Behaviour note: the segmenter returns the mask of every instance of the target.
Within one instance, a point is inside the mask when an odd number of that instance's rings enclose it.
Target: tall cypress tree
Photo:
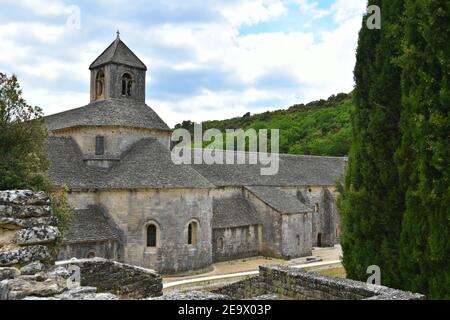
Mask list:
[[[404,289],[426,293],[430,298],[443,298],[450,299],[450,242],[448,238],[450,234],[450,120],[449,116],[450,98],[450,2],[446,0],[425,0],[419,1],[407,0],[406,5],[405,43],[404,54],[401,60],[404,71],[402,77],[403,101],[404,110],[402,115],[401,128],[403,139],[401,148],[398,153],[399,170],[402,184],[406,189],[406,208],[401,239],[401,271]]]
[[[399,39],[403,33],[402,20],[404,9],[402,0],[378,0],[369,1],[369,5],[377,5],[381,8],[382,20],[381,30],[371,30],[366,27],[367,15],[363,20],[363,24],[359,37],[355,70],[355,111],[352,116],[353,130],[353,139],[345,181],[344,190],[339,202],[339,206],[344,228],[344,234],[341,242],[344,253],[343,262],[349,278],[365,281],[368,277],[366,271],[368,266],[377,264],[380,268],[382,284],[397,287],[401,285],[398,274],[399,246],[403,208],[403,193],[399,186],[399,178],[394,158],[395,153],[401,143],[399,125],[401,110],[401,70],[396,60],[401,55],[401,47]]]

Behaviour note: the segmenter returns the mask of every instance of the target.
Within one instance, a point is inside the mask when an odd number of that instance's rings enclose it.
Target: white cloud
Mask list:
[[[334,19],[337,21],[344,21],[356,17],[361,17],[366,10],[367,4],[367,0],[336,0],[334,4],[331,7],[331,9],[334,13]]]
[[[24,36],[26,36],[36,40],[47,44],[50,43],[55,43],[59,42],[67,30],[64,26],[56,25],[52,25],[41,23],[37,23],[24,22],[20,23],[8,23],[1,25],[0,32],[0,40],[4,40],[6,39],[13,40],[17,40]]]
[[[21,3],[25,8],[36,14],[46,16],[58,16],[65,15],[70,13],[70,6],[66,5],[63,1],[49,0],[22,0]]]
[[[262,22],[272,20],[287,13],[287,9],[282,1],[278,0],[255,0],[253,1],[231,1],[222,3],[218,9],[222,14],[233,26],[238,27],[242,25],[253,25]]]
[[[318,19],[328,15],[331,13],[331,10],[327,10],[318,8],[318,2],[312,2],[309,0],[291,0],[295,3],[298,4],[301,12],[308,15],[312,16],[313,19]]]

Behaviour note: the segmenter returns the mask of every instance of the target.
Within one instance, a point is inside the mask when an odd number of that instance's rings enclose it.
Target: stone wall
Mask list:
[[[166,131],[138,128],[134,128],[115,126],[106,126],[98,127],[87,126],[82,127],[63,129],[54,131],[52,134],[56,136],[71,137],[76,141],[84,157],[92,162],[100,158],[113,159],[117,162],[121,155],[129,149],[133,144],[142,139],[150,137],[155,138],[162,144],[169,149],[170,143],[170,132]],[[105,155],[98,157],[95,156],[95,145],[97,136],[104,136],[105,140]],[[109,163],[115,163],[112,159]]]
[[[333,188],[326,188],[310,187],[306,188],[291,189],[288,191],[296,192],[298,197],[302,199],[303,202],[314,209],[312,220],[312,245],[315,247],[326,247],[333,246],[336,242],[336,229],[339,223],[339,217],[335,203],[336,196]]]
[[[312,254],[312,212],[307,213],[293,214],[286,214],[282,215],[282,257],[289,259],[300,257],[309,256]]]
[[[56,263],[60,266],[68,267],[71,266],[79,266],[81,273],[81,286],[96,287],[98,292],[111,292],[121,296],[137,299],[141,298],[162,296],[162,278],[155,271],[99,258],[92,259],[72,260]]]
[[[233,228],[213,229],[213,241],[212,239],[213,261],[216,262],[258,256],[259,254],[262,243],[262,226],[254,225],[250,226],[246,226]]]
[[[283,257],[282,248],[282,218],[281,214],[263,202],[258,198],[246,190],[243,190],[244,195],[255,208],[262,223],[262,243],[260,253],[261,255],[269,257],[281,258]]]
[[[318,275],[318,274],[297,269],[281,266],[260,266],[259,276],[237,282],[214,291],[214,293],[230,296],[234,299],[248,299],[259,296],[270,294],[274,294],[280,299],[313,300],[360,300],[364,299],[375,300],[422,300],[426,298],[424,295],[411,293],[382,286],[373,285],[347,279]]]
[[[121,84],[122,75],[127,72],[131,74],[133,78],[133,83],[132,96],[128,99],[133,99],[141,102],[145,102],[145,82],[146,72],[143,70],[128,67],[124,65],[120,65],[112,63],[114,64],[109,64],[91,71],[90,94],[91,92],[91,102],[96,101],[96,77],[99,70],[103,71],[105,75],[104,99],[109,99],[113,98],[118,99],[127,99],[121,95],[122,91],[122,82]]]
[[[52,214],[52,210],[50,206],[50,200],[43,192],[34,192],[26,190],[20,190],[16,191],[0,191],[0,267],[22,267],[30,263],[38,261],[46,264],[50,263],[56,259],[55,245],[60,233],[56,226],[58,221]]]
[[[101,257],[107,259],[113,260],[120,261],[118,253],[119,251],[119,245],[117,241],[111,240],[105,240],[103,241],[97,241],[77,243],[63,243],[60,251],[58,256],[58,260],[67,260],[73,258],[84,258]]]
[[[98,205],[102,206],[115,223],[124,233],[124,262],[126,263],[156,270],[161,273],[177,273],[202,269],[209,267],[212,262],[212,230],[211,226],[212,214],[212,198],[208,189],[174,189],[156,190],[150,189],[148,190],[101,190],[94,192],[79,192],[73,191],[69,196],[69,202],[75,207],[82,209],[90,205]],[[151,222],[158,226],[158,241],[157,248],[146,248],[146,229]],[[195,220],[198,224],[197,245],[188,245],[188,223]]]

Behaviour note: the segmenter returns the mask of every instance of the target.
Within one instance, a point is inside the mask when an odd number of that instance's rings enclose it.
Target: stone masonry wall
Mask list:
[[[27,190],[19,190],[15,191],[0,191],[0,267],[22,267],[33,262],[40,262],[48,264],[56,259],[56,255],[54,247],[58,237],[60,237],[60,233],[56,226],[58,221],[52,214],[52,210],[50,206],[50,200],[43,192],[34,192]]]
[[[367,299],[372,300],[423,300],[427,297],[423,295],[394,289],[383,286],[372,285],[357,281],[346,279],[319,275],[314,273],[287,267],[275,265],[276,266],[260,266],[259,276],[234,283],[214,291],[216,293],[229,296],[235,299],[247,299],[267,294],[275,294],[280,297],[288,299],[303,300],[363,300]]]
[[[149,137],[157,139],[160,143],[169,148],[170,142],[170,132],[156,130],[137,128],[132,128],[116,126],[106,126],[98,127],[87,126],[83,127],[63,129],[53,132],[53,135],[57,136],[72,137],[77,143],[85,159],[92,159],[99,158],[95,156],[95,142],[97,136],[104,136],[105,140],[105,155],[101,158],[111,158],[116,160],[134,144],[141,139]]]
[[[130,264],[152,269],[164,274],[177,273],[208,268],[212,262],[212,230],[211,226],[212,214],[212,199],[208,190],[198,189],[177,189],[135,191],[125,190],[102,190],[95,192],[72,192],[69,196],[69,201],[72,206],[80,208],[81,205],[101,205],[112,218],[114,222],[124,233],[124,262]],[[146,230],[149,223],[157,224],[158,228],[158,241],[156,250],[147,248],[146,243]],[[197,242],[196,246],[188,244],[188,223],[195,220],[198,224]]]
[[[102,259],[80,260],[71,260],[65,263],[53,264],[56,257],[55,243],[61,235],[56,227],[57,221],[53,215],[50,205],[50,200],[44,193],[25,190],[17,191],[0,191],[0,300],[111,300],[135,298],[148,298],[162,295],[162,278],[152,270],[126,265],[120,263]],[[73,266],[78,266],[80,270],[80,283],[71,278],[75,275]]]
[[[161,276],[152,270],[120,263],[113,261],[100,258],[90,259],[72,260],[61,262],[57,265],[66,267],[73,266],[77,266],[80,268],[81,286],[97,287],[98,292],[111,292],[119,295],[137,299],[141,298],[161,296],[163,286]]]
[[[232,228],[213,229],[213,238],[212,242],[213,258],[213,262],[225,261],[244,258],[257,256],[259,255],[262,239],[261,240],[262,232],[262,226],[254,225],[247,226]]]

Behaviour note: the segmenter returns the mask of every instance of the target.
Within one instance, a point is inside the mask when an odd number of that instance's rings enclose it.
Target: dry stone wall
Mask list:
[[[25,190],[17,191],[0,191],[0,300],[116,300],[124,298],[148,298],[162,295],[162,278],[152,270],[127,265],[103,259],[81,260],[72,260],[65,264],[55,265],[56,253],[55,244],[61,235],[57,227],[57,220],[52,214],[50,199],[44,193]],[[73,266],[78,266],[80,271],[80,281],[75,281],[71,278],[75,275]]]
[[[56,241],[60,237],[60,233],[57,227],[57,219],[52,214],[52,210],[50,206],[50,200],[43,192],[34,192],[27,190],[17,190],[13,191],[0,191],[0,267],[22,267],[33,262],[51,263],[56,257],[55,248]]]
[[[314,273],[292,268],[276,265],[272,266],[260,266],[259,276],[237,282],[223,287],[212,292],[228,296],[234,299],[251,299],[255,297],[267,295],[276,295],[280,299],[313,300],[422,300],[426,298],[424,295],[398,290],[382,286],[373,285],[347,279],[319,275]]]
[[[131,298],[140,298],[161,296],[163,287],[161,276],[152,270],[100,258],[86,259],[77,260],[75,259],[58,263],[58,265],[66,267],[73,266],[80,267],[81,285],[84,286],[96,287],[99,292],[113,292],[119,295]]]

